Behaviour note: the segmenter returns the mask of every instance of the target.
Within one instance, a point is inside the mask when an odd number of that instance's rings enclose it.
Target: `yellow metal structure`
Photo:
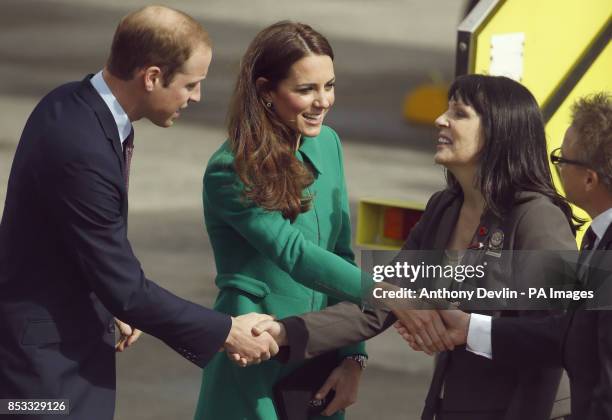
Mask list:
[[[557,88],[596,36],[606,24],[612,12],[612,2],[605,0],[507,0],[502,3],[476,37],[474,67],[467,72],[481,74],[489,74],[491,58],[491,38],[496,35],[512,33],[523,33],[525,39],[523,53],[524,72],[520,82],[532,92],[540,105],[544,104]]]
[[[419,203],[396,200],[363,199],[359,202],[357,224],[356,243],[361,246],[385,250],[392,250],[400,248],[403,243],[405,238],[400,237],[396,234],[387,234],[389,229],[402,230],[403,226],[389,226],[390,223],[396,223],[399,215],[399,225],[413,221],[416,222],[424,210],[425,206]],[[391,212],[394,217],[389,217]]]

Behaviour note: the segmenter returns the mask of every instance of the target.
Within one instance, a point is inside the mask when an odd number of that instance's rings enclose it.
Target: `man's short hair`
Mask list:
[[[158,66],[162,71],[163,82],[166,87],[172,80],[175,74],[180,71],[184,63],[188,60],[195,49],[202,45],[212,48],[209,36],[200,23],[185,13],[169,8],[161,6],[148,6],[124,17],[119,24],[115,32],[109,57],[107,63],[107,67],[111,74],[123,80],[130,80],[137,70],[151,66]]]
[[[580,99],[571,107],[572,117],[572,126],[577,135],[576,146],[578,158],[587,164],[599,174],[603,183],[607,186],[608,190],[612,193],[612,96],[610,92],[600,92]]]

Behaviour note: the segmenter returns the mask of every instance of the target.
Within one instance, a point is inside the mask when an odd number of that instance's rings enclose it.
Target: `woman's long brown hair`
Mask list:
[[[249,46],[241,62],[239,75],[230,106],[228,129],[231,147],[235,157],[234,162],[235,169],[244,185],[244,198],[265,209],[273,211],[281,211],[284,217],[292,221],[301,213],[309,209],[312,197],[305,196],[303,191],[314,181],[311,171],[297,159],[295,155],[298,134],[279,119],[273,108],[267,107],[261,91],[257,89],[256,80],[261,77],[267,79],[266,90],[274,90],[281,81],[286,78],[292,65],[304,57],[310,55],[326,55],[333,59],[333,52],[327,40],[320,34],[305,24],[283,21],[272,25],[260,32]]]

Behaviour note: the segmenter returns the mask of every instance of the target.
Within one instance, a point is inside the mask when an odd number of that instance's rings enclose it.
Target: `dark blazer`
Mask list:
[[[612,281],[612,259],[607,251],[612,250],[612,225],[607,230],[590,262],[585,278],[582,279],[587,290],[593,290],[600,299],[600,308],[608,310],[591,310],[584,301],[577,307],[562,316],[549,317],[534,323],[525,323],[518,319],[494,319],[492,325],[492,343],[493,361],[517,367],[550,366],[564,366],[570,378],[572,419],[581,420],[597,420],[612,419],[612,312],[610,288]]]
[[[223,344],[231,326],[231,318],[177,297],[146,278],[127,238],[128,201],[123,173],[124,165],[117,127],[110,111],[90,83],[89,78],[60,86],[41,100],[28,119],[14,157],[0,230],[0,398],[66,398],[70,400],[72,419],[112,419],[114,410],[115,386],[114,316],[162,340],[189,360],[202,368]]]
[[[430,418],[435,407],[439,393],[440,378],[445,377],[445,396],[442,409],[447,411],[493,413],[499,410],[506,412],[505,419],[544,419],[549,417],[561,375],[561,369],[540,369],[524,372],[496,365],[487,359],[469,352],[462,346],[453,351],[440,354],[422,418]],[[497,259],[486,254],[487,248],[465,254],[472,265],[487,261],[491,271],[517,270],[521,265],[512,256],[512,250],[576,250],[575,241],[565,215],[547,197],[534,193],[521,193],[518,197],[512,210],[502,221],[488,213],[484,214],[480,226],[486,226],[488,233],[478,239],[486,244],[495,230],[501,229],[504,233],[503,250],[509,256],[510,266],[501,266]],[[369,338],[381,332],[392,324],[396,319],[392,313],[382,309],[361,311],[357,305],[342,303],[316,313],[310,313],[284,320],[290,344],[289,360],[312,357],[337,347]],[[419,223],[412,230],[403,248],[407,250],[445,250],[458,218],[462,202],[461,194],[445,190],[432,196]],[[543,316],[541,312],[502,311],[493,315],[504,317]],[[569,391],[561,389],[557,400],[568,398]],[[518,275],[528,285],[537,280]]]

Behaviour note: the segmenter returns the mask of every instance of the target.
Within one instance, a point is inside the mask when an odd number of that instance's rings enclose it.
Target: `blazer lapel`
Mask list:
[[[91,107],[95,113],[107,138],[111,143],[114,151],[120,163],[121,169],[121,173],[124,173],[124,165],[125,165],[121,143],[119,137],[117,125],[111,112],[98,93],[92,85],[91,86],[90,80],[93,75],[91,74],[84,78],[77,92]]]
[[[598,246],[599,251],[600,250],[608,250],[612,249],[612,224],[611,224],[606,231],[606,232],[603,237]]]
[[[496,216],[489,210],[485,210],[474,233],[469,247],[466,251],[462,260],[462,264],[475,266],[481,264],[485,261],[487,251],[489,250],[490,242],[490,238],[493,232],[503,232],[500,228],[502,222],[500,218]],[[471,284],[475,287],[483,284],[479,281],[475,279],[470,280],[466,279],[465,284]],[[503,246],[503,240],[500,246]],[[497,251],[501,252],[501,248]]]
[[[107,140],[111,142],[112,148],[118,160],[120,169],[121,178],[125,179],[125,165],[122,147],[116,123],[112,114],[103,100],[90,82],[92,75],[90,74],[83,79],[77,93],[92,109],[96,115],[101,126],[106,136]],[[121,182],[124,200],[121,207],[121,212],[127,224],[128,210],[128,197],[125,182]]]
[[[460,211],[463,202],[463,198],[461,194],[452,195],[452,198],[446,205],[442,207],[437,218],[438,224],[433,240],[425,242],[426,248],[424,249],[439,250],[445,250],[456,225]]]
[[[585,271],[581,280],[584,285],[586,285],[587,289],[597,291],[602,285],[597,282],[606,281],[606,276],[612,269],[612,267],[605,258],[607,254],[606,250],[612,249],[612,225],[610,225],[595,250],[592,250],[593,254],[590,260],[587,264],[588,267]],[[591,251],[582,251],[586,253]]]

